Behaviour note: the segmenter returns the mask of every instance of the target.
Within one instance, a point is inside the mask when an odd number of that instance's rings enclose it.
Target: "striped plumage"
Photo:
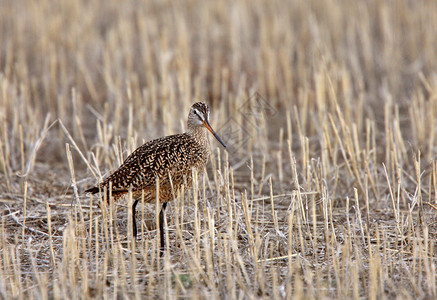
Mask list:
[[[149,141],[135,150],[123,163],[118,169],[97,186],[86,190],[86,192],[95,193],[107,191],[111,185],[111,193],[114,200],[120,199],[131,190],[135,201],[133,207],[133,220],[134,234],[136,237],[135,207],[144,193],[145,202],[154,203],[156,199],[156,180],[159,179],[159,201],[163,203],[164,210],[167,202],[173,200],[173,195],[176,195],[182,184],[187,184],[187,187],[191,186],[193,168],[197,169],[198,174],[202,173],[207,162],[210,150],[207,135],[207,129],[211,132],[223,146],[227,147],[215,133],[209,124],[209,107],[204,103],[199,102],[192,106],[188,116],[187,129],[185,133],[173,135]],[[161,239],[163,233],[161,229]]]
[[[116,201],[132,189],[134,199],[140,197],[144,191],[145,198],[145,202],[156,202],[156,179],[159,179],[159,198],[160,202],[167,202],[172,200],[171,185],[171,179],[175,193],[184,182],[184,175],[188,185],[191,183],[191,171],[193,167],[201,174],[209,156],[209,152],[207,143],[197,140],[191,134],[184,133],[165,137],[150,141],[135,150],[124,162],[120,167],[99,185],[102,190],[112,185],[112,196]],[[86,191],[93,192],[99,192],[99,186]],[[200,135],[205,135],[204,140],[206,141],[206,133],[202,130],[198,130]]]

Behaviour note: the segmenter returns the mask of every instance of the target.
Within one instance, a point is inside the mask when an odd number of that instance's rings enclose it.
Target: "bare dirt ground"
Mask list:
[[[368,298],[373,299],[436,299],[437,131],[437,1],[388,1],[203,1],[6,1],[0,1],[0,294],[3,299],[169,298],[282,299]],[[198,178],[194,187],[180,194],[167,210],[169,248],[160,259],[154,205],[141,205],[137,216],[142,220],[138,240],[131,239],[130,198],[106,208],[98,206],[100,200],[83,192],[114,171],[133,150],[147,140],[185,130],[188,111],[194,101],[206,101],[211,107],[211,124],[228,145],[227,152],[211,138],[212,155],[205,175]]]

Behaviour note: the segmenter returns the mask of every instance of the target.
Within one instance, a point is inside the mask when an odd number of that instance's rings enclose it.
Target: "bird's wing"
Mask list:
[[[161,186],[169,184],[169,171],[172,179],[182,173],[186,173],[191,169],[191,165],[196,159],[194,154],[196,149],[196,145],[190,137],[184,134],[179,134],[151,141],[141,146],[132,153],[116,171],[103,181],[102,186],[107,187],[111,184],[112,190],[122,192],[127,191],[131,188],[135,190],[155,188],[156,184],[156,178],[159,178]]]

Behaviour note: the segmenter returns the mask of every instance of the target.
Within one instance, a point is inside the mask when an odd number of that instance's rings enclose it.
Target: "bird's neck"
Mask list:
[[[207,135],[208,133],[207,129],[203,126],[197,126],[193,128],[188,128],[187,132],[186,133],[192,137],[194,139],[200,144],[203,146],[208,147],[209,144]]]

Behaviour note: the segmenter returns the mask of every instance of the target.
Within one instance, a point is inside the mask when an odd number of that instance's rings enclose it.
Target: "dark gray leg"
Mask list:
[[[165,248],[165,240],[164,219],[165,217],[164,212],[166,208],[167,204],[167,202],[162,203],[162,207],[159,216],[159,224],[160,236],[160,240],[161,248],[160,255],[163,256]]]
[[[136,207],[138,203],[139,200],[135,200],[132,206],[132,218],[133,234],[133,235],[136,240],[137,235],[137,231],[136,218]]]

